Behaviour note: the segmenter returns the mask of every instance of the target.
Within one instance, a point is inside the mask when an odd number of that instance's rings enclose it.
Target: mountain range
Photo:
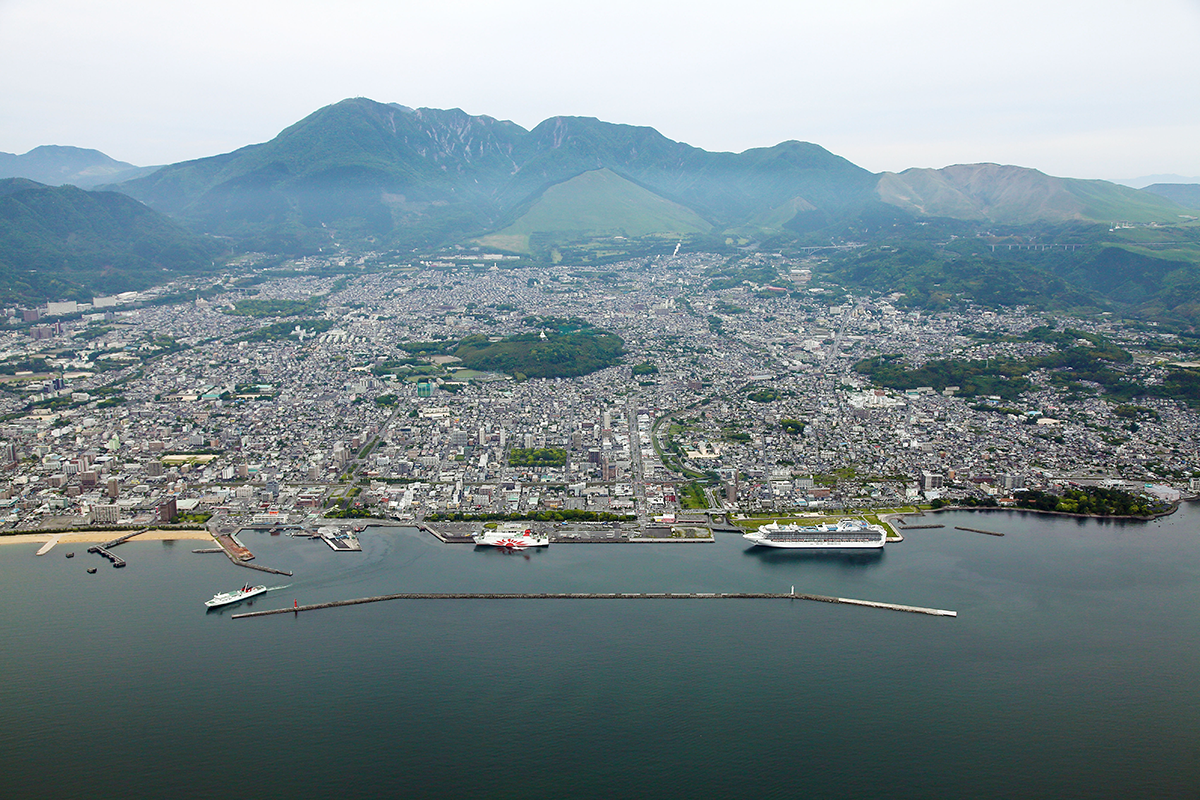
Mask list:
[[[765,243],[776,249],[849,238],[859,241],[921,240],[933,254],[908,267],[893,246],[844,266],[848,279],[907,285],[913,297],[949,278],[935,295],[943,302],[952,284],[976,299],[997,289],[968,278],[974,263],[962,244],[1060,230],[1091,249],[1055,257],[1054,275],[1030,263],[1012,280],[1027,286],[1090,285],[1089,271],[1120,268],[1131,280],[1111,286],[1106,303],[1136,291],[1138,306],[1173,313],[1178,303],[1155,293],[1152,275],[1171,275],[1170,286],[1188,286],[1186,316],[1200,315],[1200,296],[1190,288],[1200,277],[1200,256],[1195,247],[1200,186],[1161,184],[1138,190],[1113,183],[1052,177],[1034,169],[986,163],[873,174],[814,143],[791,141],[739,153],[711,152],[668,139],[652,128],[610,123],[587,117],[553,117],[528,130],[512,122],[450,110],[417,108],[353,98],[319,109],[269,140],[220,155],[143,169],[82,148],[39,147],[22,156],[0,154],[0,192],[0,285],[22,296],[129,284],[210,265],[222,247],[285,254],[308,253],[329,247],[426,252],[449,245],[471,245],[546,258],[561,245],[619,237],[693,237],[699,247]],[[1120,223],[1155,225],[1127,241],[1100,242],[1101,232],[1126,230]],[[56,282],[30,282],[27,276],[44,271]],[[933,245],[937,241],[958,241],[950,251]],[[81,184],[105,191],[81,192]]]
[[[535,240],[600,235],[678,234],[702,232],[804,236],[854,219],[941,218],[1009,224],[1069,221],[1179,222],[1190,211],[1171,199],[1106,182],[1055,178],[1034,170],[988,164],[874,174],[815,144],[795,140],[739,153],[710,152],[666,138],[652,128],[609,123],[586,117],[553,117],[528,130],[513,123],[457,110],[417,109],[355,97],[320,109],[266,142],[221,155],[174,164],[108,187],[126,193],[198,230],[233,237],[256,249],[303,250],[333,242],[419,248],[477,239],[491,246],[529,252]]]

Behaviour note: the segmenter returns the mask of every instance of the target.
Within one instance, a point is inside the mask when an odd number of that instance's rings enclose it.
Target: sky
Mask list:
[[[667,137],[709,150],[740,151],[793,139],[814,142],[874,172],[987,161],[1030,167],[1064,177],[1119,179],[1155,174],[1200,175],[1200,0],[820,0],[690,0],[613,0],[573,3],[562,0],[209,0],[197,4],[142,0],[0,0],[0,152],[21,153],[44,143],[88,147],[141,166],[204,157],[263,141],[322,106],[356,95],[415,107],[454,108],[509,120],[528,128],[553,115],[578,115],[655,128]]]

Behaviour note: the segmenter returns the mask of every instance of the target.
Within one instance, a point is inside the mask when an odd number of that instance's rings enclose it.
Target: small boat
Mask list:
[[[267,586],[252,586],[247,584],[239,589],[229,592],[215,594],[211,600],[205,602],[206,607],[213,608],[239,602],[266,592]]]
[[[93,567],[91,567],[86,570],[88,574],[94,574],[97,572],[97,568]]]

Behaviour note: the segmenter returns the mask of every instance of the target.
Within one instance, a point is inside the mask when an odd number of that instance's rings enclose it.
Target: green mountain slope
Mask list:
[[[1088,181],[1053,177],[1032,169],[992,164],[971,164],[935,169],[912,169],[899,173],[882,173],[874,191],[882,201],[921,216],[1015,224],[1076,220],[1144,222],[1179,222],[1188,211],[1176,203],[1156,195],[1103,181]]]
[[[22,179],[0,179],[0,293],[9,300],[33,301],[66,297],[89,298],[93,292],[104,294],[148,287],[162,281],[169,273],[191,272],[207,268],[223,248],[212,241],[196,235],[135,200],[116,192],[88,192],[72,186],[50,187]]]
[[[1175,184],[1160,183],[1145,187],[1142,191],[1166,198],[1187,208],[1195,210],[1200,209],[1200,184],[1187,184],[1183,183]]]
[[[497,233],[479,239],[484,245],[529,253],[529,237],[535,234],[564,235],[571,238],[593,235],[617,235],[637,237],[658,233],[683,234],[708,232],[713,227],[692,210],[661,197],[619,176],[606,167],[581,174],[547,189],[517,221]]]

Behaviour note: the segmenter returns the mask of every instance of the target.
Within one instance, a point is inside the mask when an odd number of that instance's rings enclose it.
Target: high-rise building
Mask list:
[[[93,524],[98,523],[115,523],[119,520],[120,512],[120,507],[114,503],[107,505],[96,505],[91,507],[91,521]]]

